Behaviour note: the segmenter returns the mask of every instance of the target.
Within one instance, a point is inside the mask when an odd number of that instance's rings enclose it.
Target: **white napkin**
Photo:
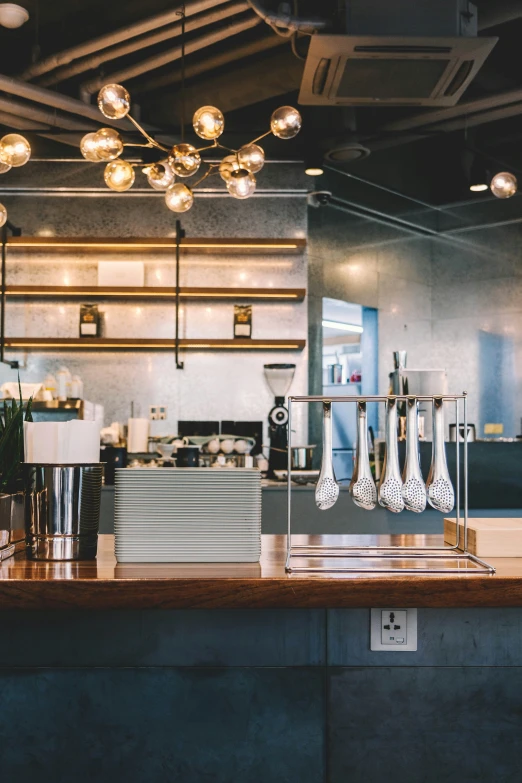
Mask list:
[[[100,460],[100,428],[97,422],[78,420],[73,420],[66,422],[24,422],[25,461],[34,464],[98,464]]]
[[[130,453],[141,453],[148,452],[149,424],[149,420],[144,418],[128,418],[128,425],[127,450]]]

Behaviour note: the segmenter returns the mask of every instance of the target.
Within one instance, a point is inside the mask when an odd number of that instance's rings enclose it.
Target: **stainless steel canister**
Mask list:
[[[103,468],[103,464],[87,465],[40,465],[24,463],[24,472],[26,551],[29,560],[90,560],[96,558]]]
[[[312,468],[315,445],[306,445],[308,446],[295,447],[291,447],[292,469],[299,470],[311,470]]]

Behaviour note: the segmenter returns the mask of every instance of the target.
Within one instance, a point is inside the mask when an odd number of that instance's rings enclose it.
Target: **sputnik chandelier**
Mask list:
[[[123,85],[107,84],[98,93],[98,107],[105,118],[119,120],[127,117],[145,138],[146,142],[141,144],[125,144],[118,131],[112,128],[105,128],[86,134],[81,141],[80,147],[83,157],[89,161],[106,163],[104,174],[105,183],[112,190],[122,192],[131,188],[135,180],[135,168],[141,168],[152,188],[156,190],[165,190],[165,201],[168,208],[174,212],[180,213],[188,211],[194,203],[194,188],[210,176],[219,173],[230,195],[238,199],[245,199],[253,195],[256,187],[256,175],[263,167],[265,160],[264,150],[257,142],[271,134],[281,139],[292,139],[301,130],[302,121],[300,113],[293,107],[283,106],[273,112],[270,123],[270,130],[236,150],[226,147],[218,141],[224,130],[225,120],[221,110],[212,106],[203,106],[196,111],[193,117],[193,127],[197,136],[210,143],[198,148],[184,141],[171,147],[164,146],[147,133],[129,113],[131,105],[130,95]],[[133,148],[137,147],[154,148],[166,154],[158,163],[130,163],[121,157],[125,147]],[[207,163],[205,173],[189,186],[180,180],[192,177],[199,172],[202,162],[201,153],[208,150],[222,150],[227,154],[219,161]]]
[[[31,148],[29,143],[25,137],[19,134],[11,133],[4,136],[0,139],[0,174],[7,173],[11,168],[23,166],[27,163],[31,155]],[[0,227],[4,226],[7,221],[7,211],[4,205],[0,203]]]

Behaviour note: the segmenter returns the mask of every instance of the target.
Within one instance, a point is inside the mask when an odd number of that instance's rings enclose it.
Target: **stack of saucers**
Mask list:
[[[162,469],[116,469],[115,506],[115,551],[118,562],[258,562],[261,550],[261,475],[257,469],[166,468]]]

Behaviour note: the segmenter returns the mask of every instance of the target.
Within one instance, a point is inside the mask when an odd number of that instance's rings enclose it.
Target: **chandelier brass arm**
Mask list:
[[[256,175],[263,167],[265,160],[264,149],[256,143],[271,134],[281,139],[292,139],[301,130],[302,120],[300,113],[292,106],[283,106],[273,112],[270,121],[270,129],[238,149],[231,148],[218,141],[224,130],[225,118],[218,108],[211,106],[203,106],[194,113],[192,123],[195,134],[200,138],[211,143],[199,148],[184,141],[169,148],[156,140],[130,115],[131,101],[129,93],[123,85],[107,84],[98,93],[98,106],[103,116],[113,120],[127,118],[146,139],[146,143],[125,143],[115,128],[102,128],[96,132],[86,134],[80,142],[81,153],[88,161],[105,163],[104,179],[108,187],[116,191],[127,191],[135,182],[135,168],[141,168],[152,188],[165,191],[165,201],[168,208],[175,212],[184,212],[192,207],[194,200],[193,188],[215,173],[219,173],[230,195],[238,199],[246,199],[254,194],[256,186]],[[155,148],[166,153],[166,158],[156,163],[131,164],[121,157],[125,147]],[[180,180],[189,179],[198,173],[202,163],[201,153],[210,149],[219,149],[226,153],[219,163],[206,163],[207,171],[190,187]]]

